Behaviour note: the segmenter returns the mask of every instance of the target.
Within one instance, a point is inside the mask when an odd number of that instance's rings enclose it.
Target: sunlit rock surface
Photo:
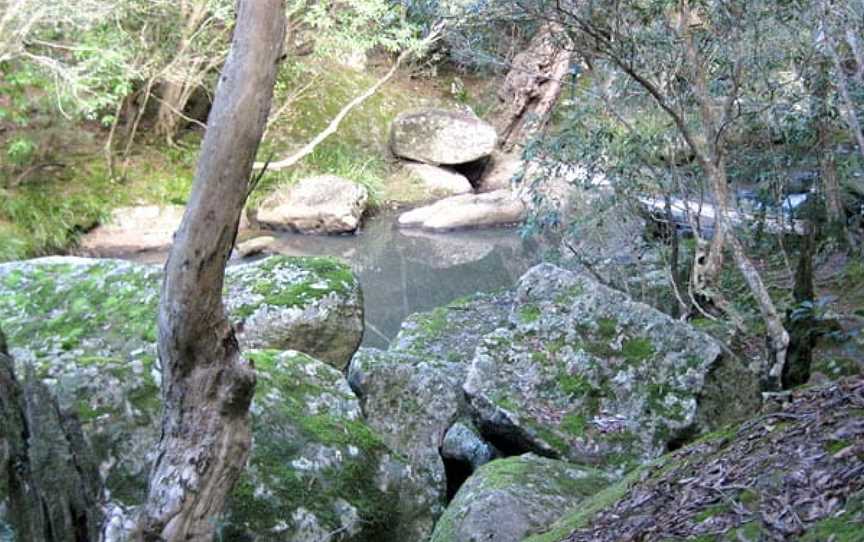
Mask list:
[[[390,141],[390,150],[397,156],[434,165],[452,165],[472,162],[490,155],[494,149],[497,141],[497,135],[494,127],[475,116],[464,112],[435,109],[421,109],[403,113],[396,117],[391,126]]]

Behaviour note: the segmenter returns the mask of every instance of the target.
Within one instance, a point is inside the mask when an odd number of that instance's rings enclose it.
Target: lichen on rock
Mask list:
[[[754,411],[759,405],[758,387],[746,368],[710,337],[620,293],[603,286],[588,277],[545,264],[530,270],[520,281],[511,315],[511,326],[486,335],[476,351],[464,388],[480,429],[491,442],[500,448],[535,452],[587,464],[604,465],[624,470],[660,455],[672,446],[719,424]],[[733,401],[718,387],[737,381],[737,400]],[[722,374],[723,382],[716,382],[714,374]]]

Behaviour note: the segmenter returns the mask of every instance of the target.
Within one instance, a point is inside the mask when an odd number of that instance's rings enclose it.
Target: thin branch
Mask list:
[[[325,140],[338,131],[341,123],[351,111],[362,104],[371,97],[394,76],[400,66],[405,60],[416,52],[424,50],[440,38],[443,27],[442,22],[434,25],[428,36],[421,42],[419,47],[415,49],[407,49],[401,53],[389,71],[363,93],[344,106],[332,120],[327,127],[299,150],[293,154],[283,159],[269,164],[269,170],[278,171],[292,167],[309,155]],[[262,169],[265,164],[257,161],[254,165],[254,169]]]

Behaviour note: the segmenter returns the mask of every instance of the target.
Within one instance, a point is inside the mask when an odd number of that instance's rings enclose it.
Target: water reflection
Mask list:
[[[523,241],[515,229],[489,229],[436,234],[395,228],[395,215],[380,215],[366,222],[362,232],[355,236],[307,236],[277,233],[272,249],[288,255],[325,255],[341,257],[350,262],[363,287],[367,325],[363,345],[383,348],[396,335],[403,320],[410,314],[443,305],[459,297],[480,291],[491,291],[511,286],[538,259],[536,246],[530,241]]]

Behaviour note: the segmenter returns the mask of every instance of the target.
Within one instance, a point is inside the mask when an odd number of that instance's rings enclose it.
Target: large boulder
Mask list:
[[[407,163],[403,165],[412,177],[416,178],[425,189],[428,194],[435,196],[448,196],[468,193],[472,192],[473,188],[469,180],[463,175],[455,171],[441,167],[420,163]]]
[[[398,220],[399,227],[420,228],[432,231],[444,231],[457,229],[490,227],[515,224],[519,222],[525,217],[526,205],[508,189],[479,194],[468,194],[449,197],[429,205],[403,213]]]
[[[359,403],[339,371],[298,352],[254,351],[248,355],[254,361],[259,376],[252,408],[253,445],[249,462],[228,501],[223,536],[228,540],[240,540],[244,536],[260,541],[280,541],[315,542],[326,540],[374,542],[392,540],[418,540],[416,521],[425,517],[425,503],[417,502],[423,484],[384,444],[371,428],[364,423]]]
[[[156,315],[162,272],[158,266],[140,265],[118,260],[95,260],[80,258],[55,257],[0,264],[0,324],[13,340],[18,359],[44,358],[75,359],[99,357],[106,351],[154,350],[156,335]],[[252,263],[229,267],[226,272],[225,299],[230,319],[237,323],[238,338],[244,348],[271,348],[300,350],[340,368],[345,367],[361,341],[363,329],[362,296],[358,282],[347,265],[333,258],[302,258],[275,256]]]
[[[351,386],[361,399],[366,420],[377,432],[389,447],[403,455],[412,466],[428,480],[426,499],[431,503],[430,522],[442,512],[448,490],[445,466],[438,452],[447,431],[467,411],[461,388],[473,350],[482,335],[506,322],[509,306],[509,293],[497,295],[479,294],[427,313],[416,314],[409,318],[388,351],[361,348],[351,362],[348,375]]]
[[[481,467],[463,485],[437,524],[431,542],[474,542],[483,541],[506,542],[520,542],[526,537],[543,531],[553,522],[584,499],[596,494],[610,483],[610,477],[597,470],[530,454],[492,461]]]
[[[146,206],[124,207],[115,209],[108,220],[82,237],[79,244],[79,251],[85,255],[105,257],[118,257],[153,251],[164,251],[170,247],[175,232],[179,227],[185,210],[183,206],[174,205],[164,206],[148,205]]]
[[[435,165],[452,165],[472,162],[489,156],[495,148],[497,137],[494,127],[471,114],[464,112],[435,109],[421,109],[400,114],[391,124],[390,145],[391,150],[396,156]]]
[[[651,459],[695,435],[750,414],[759,407],[758,378],[711,337],[604,286],[586,276],[543,263],[521,278],[511,314],[511,326],[487,334],[478,347],[464,386],[475,420],[484,436],[499,448],[528,451],[622,471]]]
[[[250,222],[268,229],[295,231],[301,233],[331,234],[350,233],[358,229],[369,198],[367,189],[361,185],[334,175],[327,175],[303,179],[296,184],[278,189],[264,199],[258,208],[250,212]]]

